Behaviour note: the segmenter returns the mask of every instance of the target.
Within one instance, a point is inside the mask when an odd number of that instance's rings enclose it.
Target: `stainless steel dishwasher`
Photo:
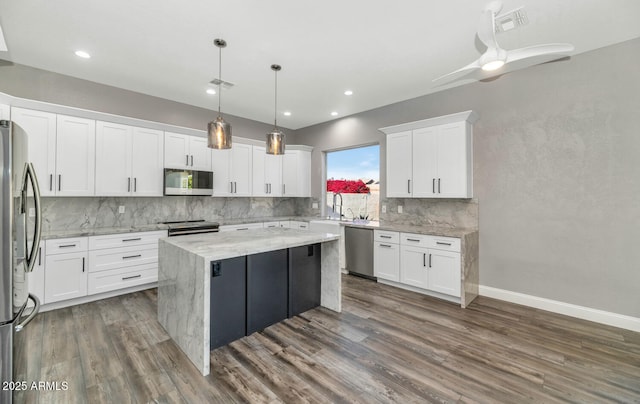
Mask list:
[[[370,229],[345,226],[345,242],[346,264],[346,268],[349,273],[355,275],[373,280],[376,280],[373,271],[373,230]]]

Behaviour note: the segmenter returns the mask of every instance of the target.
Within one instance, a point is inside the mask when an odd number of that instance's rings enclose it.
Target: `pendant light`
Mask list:
[[[232,129],[230,124],[224,121],[221,114],[221,95],[222,89],[221,66],[221,56],[222,48],[226,47],[227,44],[225,40],[221,39],[215,39],[214,43],[219,49],[219,59],[218,92],[219,97],[218,116],[215,120],[208,123],[208,147],[215,149],[230,149],[232,145]]]
[[[285,150],[285,137],[284,133],[277,128],[277,72],[281,70],[281,66],[276,64],[271,65],[271,69],[275,72],[275,100],[274,123],[274,128],[271,132],[266,135],[266,153],[274,155],[280,155],[284,154]]]

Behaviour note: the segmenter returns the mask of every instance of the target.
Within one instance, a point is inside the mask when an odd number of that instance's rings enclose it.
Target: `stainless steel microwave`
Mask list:
[[[206,195],[211,196],[213,193],[213,172],[179,169],[164,168],[164,195]]]

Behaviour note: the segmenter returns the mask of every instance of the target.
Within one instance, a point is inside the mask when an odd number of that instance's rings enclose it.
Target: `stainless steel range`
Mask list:
[[[215,222],[208,222],[204,220],[189,220],[187,221],[172,221],[160,222],[169,226],[168,233],[168,237],[177,236],[195,234],[219,232],[219,223]]]

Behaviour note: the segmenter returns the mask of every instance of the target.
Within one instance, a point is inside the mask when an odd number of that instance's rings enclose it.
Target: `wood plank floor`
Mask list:
[[[156,289],[40,314],[25,331],[29,344],[30,381],[67,381],[68,391],[30,391],[20,400],[29,403],[145,403],[149,402],[206,403],[246,402],[253,403],[389,403],[457,402],[504,403],[542,402],[621,403],[640,402],[640,334],[482,297],[465,310],[450,303],[349,276],[343,276],[343,313],[339,314],[322,308],[312,310],[211,352],[212,374],[203,378],[156,321]]]

